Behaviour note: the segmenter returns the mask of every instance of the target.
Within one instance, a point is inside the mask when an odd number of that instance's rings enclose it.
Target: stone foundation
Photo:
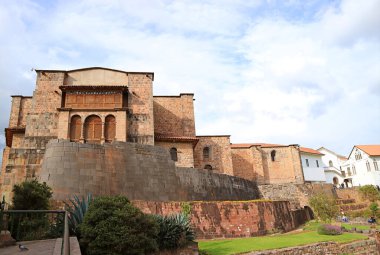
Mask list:
[[[347,254],[360,255],[379,255],[380,253],[376,246],[376,242],[373,238],[369,240],[359,241],[345,244],[341,244],[333,242],[326,242],[309,245],[288,248],[256,252],[246,253],[246,255],[302,255],[306,254],[311,255],[330,255]]]
[[[185,203],[191,206],[191,221],[195,229],[197,239],[225,238],[258,236],[270,233],[290,231],[305,223],[309,218],[306,210],[302,209],[292,211],[289,201],[264,201],[259,200],[255,201],[237,201],[209,202],[191,202]],[[184,204],[183,202],[164,202],[142,201],[133,201],[134,205],[139,208],[145,213],[166,215],[181,212]]]

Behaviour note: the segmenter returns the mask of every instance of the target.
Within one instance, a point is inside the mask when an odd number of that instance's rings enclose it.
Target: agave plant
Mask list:
[[[189,218],[184,214],[174,214],[166,216],[159,215],[155,215],[156,220],[159,224],[160,228],[158,235],[158,242],[160,249],[171,249],[183,246],[188,242],[194,240],[195,238],[194,232],[191,226]]]
[[[90,192],[87,196],[87,198],[83,197],[80,198],[76,195],[73,196],[73,199],[69,198],[69,203],[65,202],[66,208],[69,214],[68,215],[69,224],[70,230],[71,233],[77,235],[75,236],[80,236],[79,227],[80,223],[81,224],[90,204],[93,200],[92,194]]]

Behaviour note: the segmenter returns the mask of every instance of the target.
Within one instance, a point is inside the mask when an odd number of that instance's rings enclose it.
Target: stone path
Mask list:
[[[31,241],[19,242],[26,246],[29,250],[27,251],[21,251],[18,247],[18,242],[16,246],[14,246],[0,248],[0,254],[3,255],[11,255],[15,254],[30,255],[53,255],[56,242],[56,239],[51,239],[47,240]]]

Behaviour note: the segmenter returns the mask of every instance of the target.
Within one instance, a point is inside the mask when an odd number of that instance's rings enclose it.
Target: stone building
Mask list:
[[[185,93],[175,96],[153,96],[153,88],[154,72],[130,72],[98,67],[92,67],[67,71],[61,70],[36,70],[37,75],[36,88],[32,96],[13,95],[9,124],[5,130],[6,138],[6,147],[3,152],[3,161],[0,176],[0,191],[4,194],[10,194],[13,185],[26,179],[35,177],[49,180],[53,164],[49,157],[54,154],[55,162],[60,161],[63,167],[60,171],[85,169],[90,162],[82,162],[77,158],[79,165],[70,165],[71,158],[65,154],[74,152],[63,148],[71,146],[82,149],[74,144],[98,144],[104,147],[97,147],[103,154],[117,149],[124,142],[164,148],[167,152],[167,157],[178,168],[195,168],[214,173],[240,177],[261,184],[290,183],[305,183],[301,160],[299,145],[251,144],[230,144],[230,136],[197,136],[195,128],[194,107],[194,95]],[[46,150],[50,140],[66,141],[61,149],[55,145],[54,153]],[[126,147],[126,151],[132,148],[139,156],[143,155],[146,147]],[[86,146],[87,152],[77,154],[85,156],[92,153],[91,147]],[[105,162],[94,165],[101,172]],[[154,158],[147,166],[153,167],[158,159]],[[108,150],[110,144],[120,144]],[[160,151],[156,157],[166,157]],[[53,165],[57,169],[62,166]],[[58,175],[63,173],[53,172]]]

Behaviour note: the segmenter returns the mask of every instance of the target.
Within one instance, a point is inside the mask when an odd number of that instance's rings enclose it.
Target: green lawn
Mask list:
[[[281,234],[273,236],[269,236],[246,238],[229,239],[209,241],[199,241],[199,246],[200,250],[205,252],[209,255],[222,255],[235,254],[253,251],[271,249],[282,248],[302,245],[321,242],[325,241],[346,242],[357,240],[367,239],[367,237],[363,235],[354,233],[346,233],[337,236],[321,235],[314,231],[305,231],[301,233],[291,234]]]
[[[354,227],[356,227],[356,229],[361,230],[368,230],[370,229],[370,225],[362,225],[354,224],[342,223],[341,225],[345,227],[347,230],[351,230]],[[380,229],[380,225],[379,227],[377,224],[376,229]]]

